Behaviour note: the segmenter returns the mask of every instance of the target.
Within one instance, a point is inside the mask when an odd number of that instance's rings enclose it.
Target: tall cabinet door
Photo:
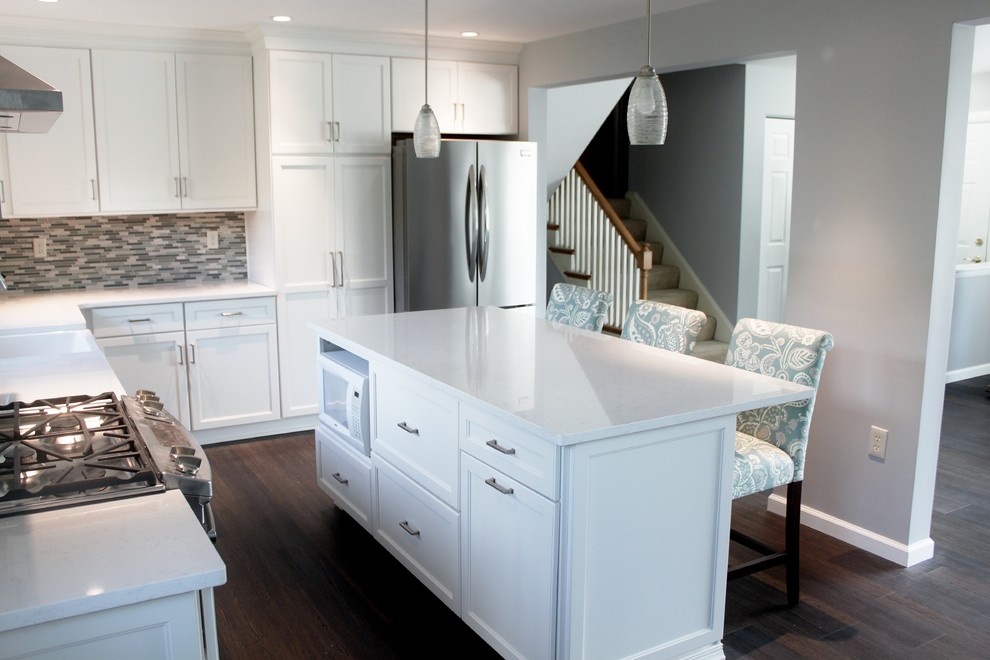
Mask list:
[[[391,160],[387,157],[344,157],[335,160],[336,202],[335,222],[336,228],[339,312],[344,316],[386,313],[393,310],[391,220]]]
[[[390,58],[353,55],[332,55],[333,119],[334,152],[339,154],[368,153],[388,154],[391,149],[391,105]]]
[[[184,208],[203,210],[229,208],[250,208],[256,205],[256,187],[253,100],[253,78],[251,58],[237,55],[176,55],[176,75],[178,119]]]
[[[337,259],[333,221],[335,209],[334,198],[334,161],[331,157],[281,156],[273,158],[273,214],[276,219],[279,289],[286,292],[333,288],[337,274]]]
[[[94,50],[92,54],[96,133],[99,158],[100,202],[102,211],[134,211],[173,210],[181,208],[180,172],[175,90],[175,56],[169,52]]]
[[[0,54],[63,92],[63,113],[46,134],[10,134],[6,136],[11,188],[5,192],[10,196],[12,216],[41,216],[95,213],[99,211],[96,152],[93,119],[93,102],[89,50],[5,46],[0,49]]]

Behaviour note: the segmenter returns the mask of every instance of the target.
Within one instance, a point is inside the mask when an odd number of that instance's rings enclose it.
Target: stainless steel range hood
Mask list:
[[[62,93],[47,83],[0,56],[0,132],[11,133],[46,133],[58,118],[63,110]]]

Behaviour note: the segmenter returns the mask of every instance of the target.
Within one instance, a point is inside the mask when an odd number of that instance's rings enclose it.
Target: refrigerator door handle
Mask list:
[[[484,281],[486,277],[488,259],[489,243],[489,214],[487,173],[485,168],[482,164],[480,171],[478,182],[478,186],[480,199],[479,204],[480,223],[479,240],[479,256],[478,260],[479,268],[479,281]]]
[[[466,246],[469,281],[474,282],[478,260],[478,192],[476,183],[475,166],[471,165],[468,172],[465,208],[465,224]]]

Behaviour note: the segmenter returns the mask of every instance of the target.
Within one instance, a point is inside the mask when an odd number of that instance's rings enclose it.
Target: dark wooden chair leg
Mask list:
[[[787,487],[786,517],[785,521],[786,585],[787,599],[790,606],[797,605],[799,601],[800,529],[802,481],[790,483]]]

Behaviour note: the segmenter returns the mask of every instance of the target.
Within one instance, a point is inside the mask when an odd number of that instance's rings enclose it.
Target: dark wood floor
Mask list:
[[[495,657],[494,652],[316,487],[312,433],[207,447],[215,479],[215,511],[219,528],[218,550],[227,565],[228,583],[215,591],[221,656],[230,660],[336,658]],[[985,390],[990,377],[949,385],[947,392],[932,531],[937,553],[933,559],[907,570],[807,528],[802,529],[802,603],[791,609],[784,607],[782,568],[732,582],[728,588],[724,645],[728,658],[929,658],[977,658],[990,656],[990,402]],[[776,540],[782,519],[765,511],[765,498],[758,496],[735,503],[734,524],[758,536]]]

